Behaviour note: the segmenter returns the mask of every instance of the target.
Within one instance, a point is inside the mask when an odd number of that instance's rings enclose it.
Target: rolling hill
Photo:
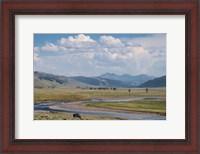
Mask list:
[[[166,87],[166,76],[161,76],[163,77],[159,77],[152,80],[147,81],[139,85],[139,87]]]
[[[152,80],[151,80],[153,77],[146,75],[142,75],[132,76],[127,74],[121,75],[119,75],[108,73],[102,75],[97,77],[93,77],[77,76],[68,77],[57,75],[46,73],[36,71],[35,73],[34,71],[34,87],[37,88],[47,88],[64,87],[73,88],[77,87],[81,88],[98,87],[116,87],[116,88],[120,87],[124,88],[143,87],[164,87],[166,84],[166,76],[164,76],[160,78],[156,78]]]
[[[56,75],[40,72],[36,71],[35,73],[34,71],[34,87],[37,88],[46,88],[63,87],[87,87],[90,86],[84,83],[79,82],[68,77]]]
[[[81,76],[77,76],[75,77],[70,77],[73,79],[80,82],[94,86],[98,86],[113,87],[129,87],[133,86],[128,82],[126,82],[115,80],[109,79],[105,79],[98,77],[87,77]]]

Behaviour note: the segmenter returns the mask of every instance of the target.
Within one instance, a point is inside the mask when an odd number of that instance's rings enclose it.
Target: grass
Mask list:
[[[68,102],[73,101],[90,100],[93,98],[126,98],[130,97],[149,96],[166,96],[166,89],[164,88],[149,88],[149,92],[147,93],[145,92],[145,88],[131,88],[131,90],[130,94],[126,88],[114,90],[95,90],[83,89],[79,89],[55,88],[56,89],[47,88],[39,89],[35,88],[34,91],[34,102],[41,102],[62,101]]]
[[[41,112],[35,112],[34,115],[34,120],[116,120],[120,118],[110,117],[104,116],[88,115],[87,114],[81,115],[81,119],[77,118],[78,117],[74,118],[73,115],[74,114],[64,113],[57,113]]]
[[[160,101],[154,100],[141,100],[143,101],[139,101],[121,102],[92,102],[87,104],[87,106],[94,107],[106,108],[115,109],[123,110],[134,111],[142,112],[155,113],[162,115],[165,115],[166,113],[166,101],[164,100],[158,100]]]
[[[164,88],[149,88],[149,92],[147,93],[146,94],[145,88],[131,88],[131,92],[129,94],[128,89],[124,88],[117,88],[117,90],[96,90],[69,88],[47,88],[39,89],[35,88],[34,91],[34,101],[35,103],[40,102],[49,102],[58,101],[70,102],[77,101],[88,101],[87,106],[102,108],[106,108],[123,110],[143,112],[153,113],[157,113],[163,115],[167,114],[166,113],[166,101],[164,100],[159,101],[153,100],[132,101],[128,102],[88,102],[93,98],[111,98],[115,99],[120,98],[126,98],[141,97],[143,96],[148,97],[158,96],[165,97],[166,95],[166,89]],[[58,113],[42,112],[38,112],[38,111],[34,113],[34,119],[37,120],[81,120],[78,118],[73,118],[73,115],[68,113]],[[81,114],[82,120],[115,120],[120,118],[118,118],[105,116],[89,115],[83,114],[82,116]]]

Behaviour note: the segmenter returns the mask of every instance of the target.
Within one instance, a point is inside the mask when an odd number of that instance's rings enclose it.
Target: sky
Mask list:
[[[161,76],[166,75],[166,34],[107,34],[91,34],[34,34],[34,71],[38,71],[60,75],[69,76],[88,76],[88,77],[101,75],[105,73],[112,73],[120,75],[127,74],[134,75],[145,74],[158,77]]]

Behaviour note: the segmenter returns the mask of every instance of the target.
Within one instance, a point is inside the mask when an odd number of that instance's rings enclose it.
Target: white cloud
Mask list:
[[[63,37],[60,41],[60,44],[64,44],[70,42],[70,43],[75,42],[97,42],[95,41],[94,40],[89,37],[91,36],[87,36],[83,34],[80,34],[74,37],[70,36],[66,39],[64,38]]]
[[[84,55],[86,55],[86,57],[90,58],[88,59],[93,59],[94,55],[94,53],[92,52],[88,52]]]
[[[39,47],[34,47],[33,51],[34,49],[34,52],[39,52]]]
[[[43,46],[39,47],[35,47],[34,50],[40,51],[51,52],[69,52],[67,53],[76,52],[87,52],[92,49],[98,46],[98,43],[94,40],[89,37],[91,36],[82,35],[84,34],[80,34],[74,37],[70,36],[67,38],[62,38],[59,40],[58,40],[57,44],[49,43],[49,42],[47,43]]]
[[[90,36],[87,36],[83,34],[78,34],[80,35],[74,36],[76,37],[70,36],[67,38],[62,38],[58,41],[59,45],[65,47],[70,48],[74,47],[72,48],[84,48],[94,46],[92,45],[96,44],[96,41],[90,38]]]
[[[38,53],[34,53],[34,61],[36,62],[40,60]]]
[[[152,47],[148,49],[149,51],[152,55],[152,56],[157,57],[165,57],[166,55],[166,47],[156,47],[158,48],[154,47]]]
[[[54,43],[46,43],[45,45],[41,47],[42,52],[43,51],[47,51],[54,52],[58,51],[58,46],[53,44]]]
[[[152,34],[154,35],[150,35],[145,37],[127,38],[123,38],[122,40],[127,42],[127,44],[132,44],[131,47],[133,44],[138,45],[139,45],[145,48],[146,50],[146,48],[159,47],[166,47],[166,34]]]
[[[51,71],[51,70],[55,71],[51,73],[56,73],[66,75],[75,74],[79,74],[91,76],[108,72],[119,74],[138,74],[161,75],[165,74],[166,43],[164,38],[160,36],[156,36],[137,38],[126,38],[120,39],[112,36],[106,35],[100,37],[99,40],[94,40],[88,35],[80,34],[76,36],[70,36],[66,38],[62,38],[55,43],[47,43],[43,46],[34,48],[34,60],[35,62],[39,61],[41,54],[42,56],[43,64],[46,64],[40,67],[38,62],[37,68],[43,69]],[[48,69],[53,67],[57,69]],[[53,62],[54,66],[50,67]],[[157,39],[161,38],[162,40]]]
[[[39,47],[34,47],[33,52],[34,50],[34,57],[33,55],[34,61],[34,62],[38,62],[40,60],[39,53]]]
[[[100,43],[108,47],[121,47],[125,45],[121,42],[121,40],[120,39],[112,37],[113,36],[101,36],[99,42],[100,40]]]

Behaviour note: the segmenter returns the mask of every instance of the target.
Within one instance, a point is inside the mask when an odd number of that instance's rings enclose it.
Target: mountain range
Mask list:
[[[142,74],[134,76],[128,75],[130,74],[117,75],[113,73],[105,73],[107,74],[103,74],[99,76],[101,78],[114,80],[126,82],[131,82],[131,85],[139,85],[139,84],[155,78],[156,77],[145,75],[146,74]]]
[[[126,88],[139,87],[165,87],[166,85],[166,76],[165,76],[158,78],[151,76],[146,75],[144,74],[133,76],[128,74],[118,75],[117,75],[113,73],[106,73],[96,77],[75,76],[69,77],[40,72],[36,71],[35,73],[34,71],[34,87],[37,88],[42,88],[47,87],[51,88],[58,87],[78,87],[82,88],[95,87],[100,87],[98,86],[105,87],[122,87]]]
[[[139,85],[139,87],[166,87],[166,76],[161,76],[163,77],[159,77],[152,80],[147,81]]]

